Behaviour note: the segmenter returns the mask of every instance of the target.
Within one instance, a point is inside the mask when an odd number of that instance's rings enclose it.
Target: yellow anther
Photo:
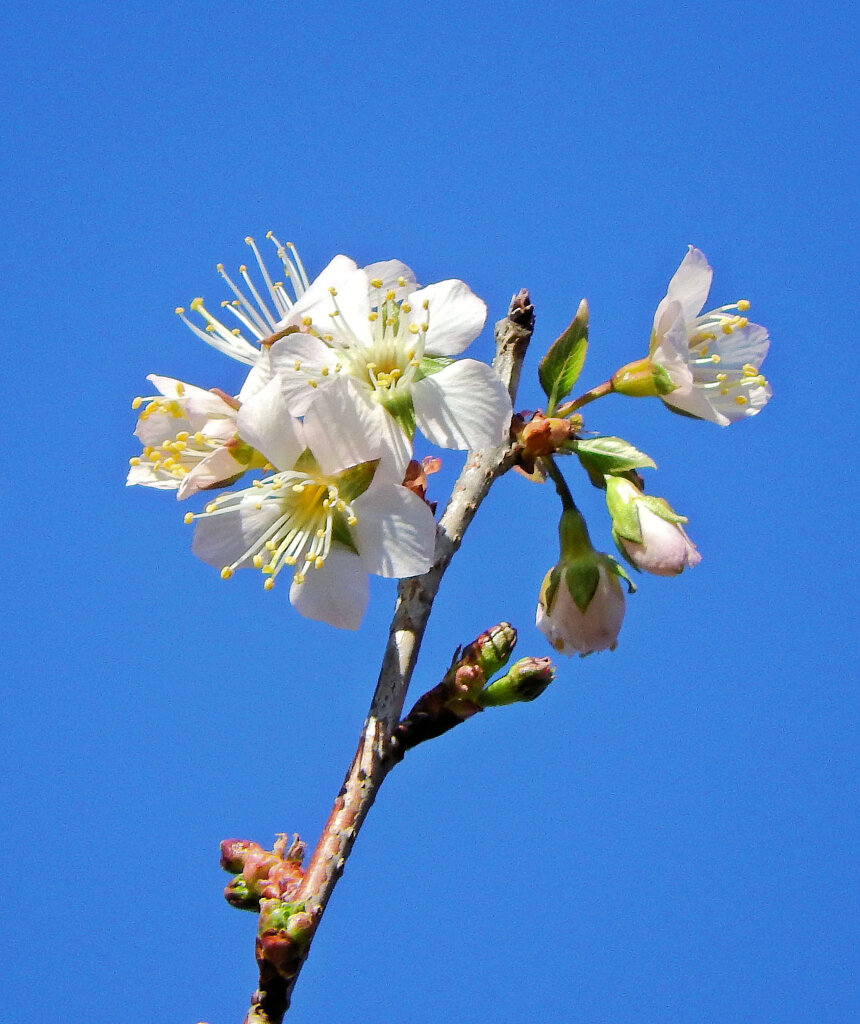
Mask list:
[[[261,572],[265,575],[273,575],[275,571],[274,563],[270,563],[261,566]]]
[[[337,289],[333,286],[329,288],[329,292],[332,296],[336,296],[337,294]]]
[[[136,457],[131,457],[128,461],[131,466],[136,466],[140,464],[140,457],[134,456]]]
[[[726,335],[731,335],[733,332],[735,326],[731,323],[727,322],[722,324],[722,332]]]
[[[176,384],[176,391],[178,397],[182,397],[186,394],[186,389],[184,383],[178,381]]]
[[[176,440],[179,442],[186,442],[189,436],[189,432],[185,431],[181,431],[176,434]]]
[[[322,337],[324,341],[331,342],[333,341],[333,335],[329,334],[323,334]]]
[[[133,410],[137,410],[142,405],[144,400],[142,397],[138,396],[133,399],[131,406]]]
[[[429,301],[428,299],[424,299],[422,305],[423,309],[428,310],[429,308]]]
[[[297,560],[296,556],[292,555],[283,558],[286,565],[292,566],[296,564]]]
[[[369,313],[368,317],[369,321],[373,322],[377,320],[378,318],[378,313],[374,311],[370,313]]]
[[[294,369],[296,372],[300,371],[301,367],[301,362],[297,359],[294,364]]]
[[[317,529],[316,534],[317,538],[322,539],[325,535],[325,531],[322,529]]]
[[[272,590],[275,584],[275,580],[273,576],[269,576],[264,582],[263,586],[265,590]]]
[[[276,543],[270,539],[265,542],[265,549],[271,553],[275,551],[277,547]]]
[[[224,264],[219,262],[216,266],[216,270],[220,273],[224,271]]]
[[[355,515],[350,515],[347,519],[347,523],[349,526],[353,526],[357,524],[358,520]]]
[[[337,373],[341,372],[343,368],[342,364],[338,362],[335,366],[334,369],[335,373]]]
[[[267,239],[271,239],[275,236],[273,236],[273,233],[270,229],[266,234],[265,236]]]
[[[323,366],[321,370],[321,375],[325,377],[329,375],[329,369],[327,366]]]
[[[302,326],[311,326],[313,321],[311,317],[305,315],[302,319]]]
[[[406,283],[406,279],[402,276],[397,277],[397,284],[401,287],[405,287],[407,282]]]
[[[204,301],[202,297],[198,297],[191,301],[190,308],[195,311],[198,311],[202,309],[204,304]]]
[[[410,313],[412,310],[412,306],[408,302],[404,302],[401,307],[402,313]]]
[[[244,240],[249,245],[253,243],[253,238],[250,236],[246,236]]]
[[[233,570],[229,566],[225,566],[220,572],[221,578],[225,580],[230,579],[233,575]]]
[[[745,317],[740,317],[737,321],[736,326],[742,329],[749,325],[749,320]]]
[[[292,484],[291,490],[295,493],[299,494],[303,492],[304,488],[304,484],[300,483]]]
[[[401,376],[403,371],[396,367],[391,370],[389,375],[392,380],[395,380]]]
[[[745,299],[740,299],[736,305],[738,310],[744,312],[749,310],[751,304],[749,300]]]
[[[184,516],[183,520],[184,524],[188,525],[192,523],[194,519],[194,514],[191,512],[187,512]]]
[[[744,365],[742,369],[745,377],[754,377],[758,375],[758,371],[756,367],[749,363]]]
[[[416,368],[420,366],[420,361],[414,358],[410,360],[410,365]]]
[[[263,563],[263,557],[259,552],[253,556],[252,561],[253,566],[258,570],[262,569]]]
[[[205,507],[205,511],[211,514],[216,510],[217,506],[217,502],[211,502]]]
[[[718,382],[722,382],[728,379],[728,374],[721,372],[716,375],[716,379]]]
[[[332,318],[336,317],[340,315],[340,311],[338,310],[334,310],[328,315]]]
[[[275,466],[268,462],[266,462],[262,468],[263,472],[271,472],[275,470]],[[280,481],[279,484],[280,487]]]
[[[737,405],[742,406],[748,403],[748,401],[746,397],[742,395],[737,395],[734,400]]]
[[[323,568],[325,561],[324,557],[318,555],[313,562],[314,568],[318,570]]]
[[[298,585],[304,583],[305,579],[304,574],[300,572],[296,572],[293,578],[293,582]]]
[[[241,335],[241,329],[239,328],[233,328],[230,333],[234,336],[236,337],[240,337]]]
[[[421,323],[420,328],[421,332],[426,332],[428,329],[428,322],[425,322]]]
[[[310,387],[313,388],[317,388],[318,386],[317,382],[313,379],[309,379],[307,382]]]
[[[247,272],[247,266],[243,264],[241,264],[238,269],[239,273],[243,274]]]
[[[199,445],[203,445],[206,439],[202,431],[197,431],[194,435],[194,440],[195,444]]]
[[[383,283],[382,279],[378,278],[371,279],[370,284],[373,288],[378,288],[382,287]]]
[[[181,315],[185,313],[185,308],[180,306],[176,306],[174,311],[176,315]]]
[[[147,446],[143,448],[142,457],[149,459],[153,455],[154,450],[151,446]]]
[[[386,295],[386,301],[393,301],[395,298],[395,292],[393,291],[388,291]]]
[[[721,356],[717,353],[713,353],[710,357],[710,361],[715,364],[719,364],[721,361]]]
[[[260,488],[262,487],[262,483],[260,480],[256,479],[252,481],[252,486],[256,488]]]
[[[410,333],[415,334],[419,334],[419,328],[417,324],[411,323],[408,328]]]
[[[283,481],[277,478],[272,481],[270,486],[274,490],[280,489],[283,485]]]

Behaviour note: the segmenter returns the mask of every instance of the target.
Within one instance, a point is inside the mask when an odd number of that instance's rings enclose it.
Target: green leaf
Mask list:
[[[547,413],[551,415],[559,403],[570,394],[582,370],[586,358],[588,331],[588,307],[586,301],[582,300],[573,321],[554,343],[539,364],[538,371],[540,383],[548,399]]]
[[[656,468],[654,461],[648,456],[621,438],[614,436],[602,436],[594,438],[578,440],[574,443],[574,449],[583,465],[590,474],[595,471],[605,474],[616,474],[643,467]]]

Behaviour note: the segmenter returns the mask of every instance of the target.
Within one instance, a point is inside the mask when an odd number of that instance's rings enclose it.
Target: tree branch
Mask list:
[[[244,1024],[280,1024],[290,1004],[290,996],[309,949],[310,940],[348,858],[355,839],[385,777],[396,762],[390,755],[390,739],[398,724],[432,606],[444,574],[478,508],[495,480],[514,464],[513,446],[509,444],[497,448],[470,452],[437,528],[434,564],[425,575],[401,581],[388,640],[371,706],[353,759],[322,834],[293,900],[306,906],[306,919],[313,922],[303,943],[297,965],[288,978],[280,975],[262,955],[258,939],[259,984]],[[515,400],[522,363],[533,330],[534,316],[528,292],[524,289],[512,298],[508,315],[495,325],[496,354],[492,364]]]

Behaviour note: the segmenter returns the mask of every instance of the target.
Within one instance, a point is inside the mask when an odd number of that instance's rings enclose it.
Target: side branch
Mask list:
[[[299,961],[289,979],[273,970],[272,965],[259,956],[260,982],[244,1024],[280,1024],[290,1002],[291,992],[309,950],[310,940],[346,862],[355,839],[385,777],[396,762],[390,755],[391,738],[398,724],[429,616],[442,578],[467,529],[493,482],[513,465],[515,454],[511,442],[498,448],[470,452],[437,528],[434,564],[425,575],[401,581],[389,636],[372,702],[353,760],[294,899],[295,904],[303,904],[312,922]],[[534,315],[528,292],[524,289],[512,298],[508,314],[495,327],[496,354],[492,364],[515,400],[523,359],[533,331]]]

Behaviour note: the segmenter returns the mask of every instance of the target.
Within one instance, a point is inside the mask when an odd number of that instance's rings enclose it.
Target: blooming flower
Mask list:
[[[613,536],[621,551],[636,568],[660,576],[672,576],[680,574],[684,569],[693,567],[701,561],[701,556],[681,525],[687,519],[675,513],[663,499],[644,494],[628,479],[617,476],[606,476],[606,499],[613,522]]]
[[[483,330],[487,306],[460,280],[448,280],[419,289],[411,270],[395,259],[355,270],[312,301],[306,293],[302,300],[301,333],[291,333],[271,346],[271,367],[282,379],[286,403],[292,415],[303,416],[323,392],[331,396],[336,408],[359,407],[368,443],[383,449],[383,463],[401,477],[410,459],[416,426],[431,442],[446,448],[469,449],[502,444],[512,414],[508,392],[492,367],[472,359],[452,360]]]
[[[144,446],[142,454],[131,459],[126,485],[140,485],[164,489],[177,489],[177,499],[184,499],[203,489],[231,482],[252,466],[261,467],[266,461],[238,439],[236,425],[238,402],[229,397],[170,378],[153,374],[147,377],[155,386],[159,395],[134,399],[133,408],[138,409],[142,406],[135,434]]]
[[[224,579],[241,567],[254,567],[263,573],[268,590],[284,567],[295,567],[290,592],[290,601],[301,614],[342,628],[357,629],[368,602],[367,573],[397,578],[422,574],[432,565],[436,525],[427,504],[405,488],[379,477],[373,452],[362,449],[355,436],[355,420],[338,421],[325,399],[299,423],[285,411],[278,381],[273,380],[243,404],[236,417],[239,436],[267,458],[277,471],[249,488],[219,496],[200,515],[188,514],[185,522],[196,522],[192,549],[203,560],[220,569]]]
[[[749,322],[745,315],[750,302],[743,300],[700,314],[710,289],[713,272],[703,252],[690,246],[655,313],[650,350],[651,365],[665,371],[675,389],[659,396],[671,408],[724,426],[759,412],[771,397],[771,387],[758,370],[769,348],[768,332],[763,326]]]

